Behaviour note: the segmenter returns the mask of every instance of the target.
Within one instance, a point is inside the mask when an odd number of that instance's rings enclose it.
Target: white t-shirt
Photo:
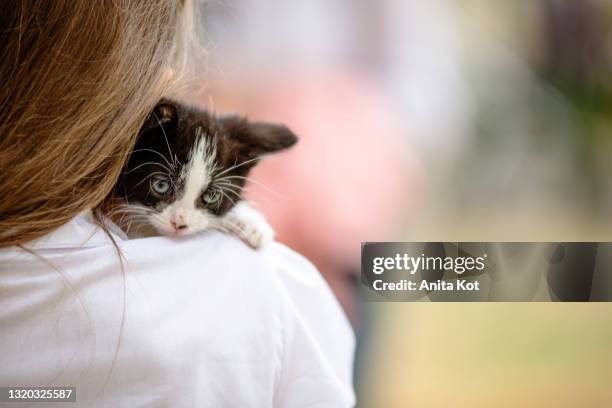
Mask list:
[[[111,233],[124,257],[123,274],[113,242],[94,222],[90,212],[85,212],[54,232],[27,245],[37,256],[16,247],[0,250],[0,386],[76,386],[77,403],[65,404],[74,407],[353,407],[352,371],[354,344],[353,332],[334,296],[318,272],[306,259],[276,242],[261,251],[253,251],[235,237],[214,232],[176,239],[161,237],[127,240],[119,230]]]

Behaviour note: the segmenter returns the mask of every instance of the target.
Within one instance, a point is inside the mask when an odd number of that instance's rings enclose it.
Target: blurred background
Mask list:
[[[612,406],[612,307],[607,304],[490,304],[360,303],[358,286],[360,245],[362,241],[612,241],[612,74],[612,2],[601,0],[428,0],[210,0],[205,3],[205,25],[209,53],[195,101],[219,113],[239,112],[255,119],[285,123],[301,137],[294,150],[264,162],[254,174],[248,193],[277,229],[278,239],[310,258],[328,280],[356,329],[359,345],[356,378],[360,407],[508,406],[595,407]]]

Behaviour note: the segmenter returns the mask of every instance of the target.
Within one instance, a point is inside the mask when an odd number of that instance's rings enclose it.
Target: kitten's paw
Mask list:
[[[244,202],[239,202],[228,214],[225,218],[225,222],[228,226],[233,231],[245,242],[254,249],[258,249],[262,248],[274,240],[274,231],[261,214]]]
[[[250,222],[241,225],[240,232],[239,234],[244,241],[254,249],[260,249],[274,240],[274,231],[265,220],[262,222],[254,223]]]

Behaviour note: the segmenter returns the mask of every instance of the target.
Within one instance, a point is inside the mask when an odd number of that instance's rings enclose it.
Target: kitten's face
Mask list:
[[[115,190],[116,195],[126,200],[128,205],[124,207],[126,218],[137,226],[148,225],[165,235],[185,235],[215,226],[221,217],[239,201],[248,173],[262,155],[288,148],[298,140],[285,126],[262,123],[251,123],[240,117],[215,117],[204,111],[188,107],[164,99],[156,107],[141,129],[139,138]]]

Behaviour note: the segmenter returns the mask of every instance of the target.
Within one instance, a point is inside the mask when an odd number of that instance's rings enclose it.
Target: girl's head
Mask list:
[[[0,17],[0,84],[0,231],[0,247],[24,243],[45,234],[66,222],[83,210],[100,205],[112,189],[135,142],[140,125],[162,95],[173,84],[168,80],[170,71],[180,73],[185,66],[188,47],[195,27],[195,0],[104,0],[92,1],[70,0],[16,0],[12,6],[5,9]]]

